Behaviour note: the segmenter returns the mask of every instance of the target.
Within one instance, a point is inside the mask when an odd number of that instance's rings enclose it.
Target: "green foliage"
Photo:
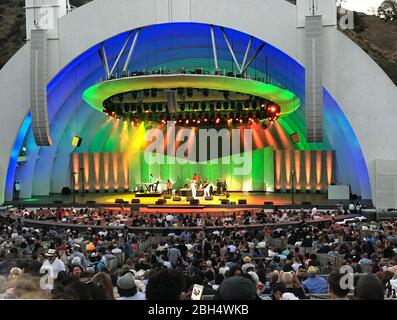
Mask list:
[[[397,21],[397,0],[386,0],[379,6],[378,11],[378,16],[382,19],[386,21],[386,22]]]

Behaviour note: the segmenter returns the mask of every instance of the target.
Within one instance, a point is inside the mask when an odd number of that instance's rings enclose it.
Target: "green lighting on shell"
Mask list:
[[[266,99],[278,104],[281,108],[281,112],[280,116],[285,116],[293,112],[299,108],[301,101],[295,94],[288,90],[269,84],[249,79],[210,75],[188,75],[153,75],[129,77],[105,81],[94,85],[85,90],[83,94],[83,98],[85,102],[95,109],[101,112],[103,111],[103,102],[110,97],[120,93],[149,89],[189,88],[207,89],[236,92],[252,95]]]

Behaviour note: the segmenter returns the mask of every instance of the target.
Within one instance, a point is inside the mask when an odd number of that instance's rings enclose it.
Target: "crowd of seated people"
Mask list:
[[[0,294],[3,299],[17,298],[82,299],[118,299],[123,300],[190,299],[194,284],[203,285],[203,296],[215,299],[299,300],[312,298],[316,295],[325,295],[329,299],[381,299],[395,296],[394,284],[397,276],[397,223],[393,221],[372,222],[356,221],[332,222],[328,228],[323,222],[315,226],[303,223],[284,229],[223,229],[214,231],[205,229],[197,230],[182,229],[163,237],[155,237],[148,232],[135,234],[127,228],[112,230],[87,228],[82,231],[53,226],[39,228],[25,227],[23,220],[9,221],[0,225]],[[354,290],[339,287],[339,268],[345,266],[355,275]],[[52,286],[41,288],[39,279],[48,269],[55,280]],[[29,288],[29,294],[24,292],[24,288]]]

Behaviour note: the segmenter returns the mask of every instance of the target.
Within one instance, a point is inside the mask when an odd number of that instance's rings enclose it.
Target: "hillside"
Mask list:
[[[355,30],[351,31],[342,31],[348,36],[373,58],[397,85],[397,23],[386,23],[375,16],[368,16],[364,14],[355,14]],[[25,13],[23,8],[25,4],[25,0],[0,0],[0,46],[1,50],[0,57],[0,69],[24,43],[25,39]],[[93,0],[70,0],[70,3],[75,6],[80,6]]]
[[[375,60],[378,64],[388,75],[397,86],[397,22],[391,23],[386,23],[376,16],[370,16],[360,13],[355,13],[355,30],[342,31],[357,44]]]

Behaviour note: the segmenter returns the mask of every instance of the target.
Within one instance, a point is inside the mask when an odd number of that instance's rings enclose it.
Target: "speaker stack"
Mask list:
[[[174,201],[181,201],[181,197],[177,196],[175,196],[171,199]]]
[[[213,200],[213,196],[206,196],[205,199],[206,201],[210,201]]]

